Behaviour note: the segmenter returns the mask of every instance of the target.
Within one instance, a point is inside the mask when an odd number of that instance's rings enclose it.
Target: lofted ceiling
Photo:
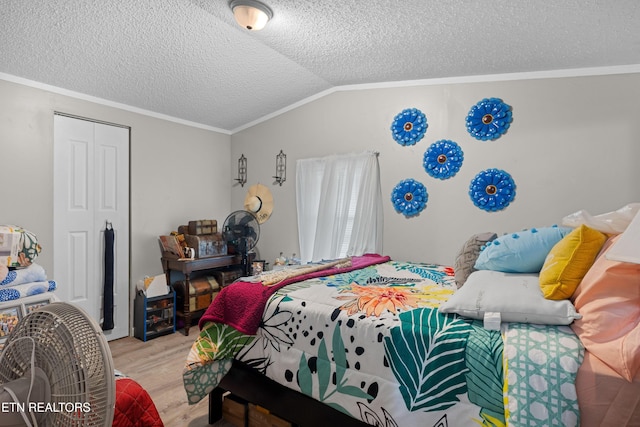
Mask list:
[[[637,66],[640,62],[640,0],[482,0],[265,0],[275,15],[264,30],[252,33],[236,25],[227,0],[0,0],[0,78],[35,82],[230,133],[322,93],[352,85],[604,67]]]

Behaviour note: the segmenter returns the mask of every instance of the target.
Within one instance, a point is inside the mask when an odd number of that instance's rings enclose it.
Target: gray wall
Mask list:
[[[452,264],[458,249],[471,234],[486,231],[502,233],[559,223],[564,216],[581,209],[597,214],[614,210],[632,201],[640,201],[640,167],[640,73],[614,75],[552,78],[337,91],[232,135],[232,178],[235,173],[235,163],[242,153],[248,158],[248,185],[260,182],[271,187],[275,201],[273,216],[262,226],[258,248],[261,257],[272,263],[281,251],[288,255],[298,251],[295,206],[295,159],[366,150],[379,150],[384,208],[384,253],[395,259]],[[502,212],[489,213],[475,207],[467,194],[470,181],[481,169],[503,168],[512,175],[517,185],[516,200]],[[513,107],[513,122],[507,133],[495,141],[481,142],[470,136],[465,129],[465,118],[472,105],[486,97],[498,97]],[[452,139],[462,147],[465,158],[461,171],[454,177],[443,181],[429,177],[422,167],[423,155],[429,145],[439,139]],[[414,178],[425,184],[429,193],[427,208],[418,216],[408,219],[394,211],[389,197],[393,188],[403,178]],[[400,146],[391,137],[390,126],[395,114],[408,107],[419,108],[426,114],[429,126],[424,139],[411,147]],[[287,180],[282,187],[272,185],[275,168],[275,156],[282,148],[287,155]],[[231,199],[231,209],[241,209],[247,188],[233,187]]]
[[[53,267],[53,116],[56,111],[131,127],[130,169],[131,219],[131,284],[148,275],[161,274],[160,251],[157,241],[158,235],[168,233],[190,219],[223,218],[230,210],[230,135],[131,112],[6,81],[0,81],[0,180],[2,184],[0,203],[0,224],[12,224],[19,225],[35,233],[42,247],[42,253],[36,261],[46,269],[49,279],[56,279]]]
[[[35,232],[44,249],[38,261],[53,279],[53,170],[52,143],[54,110],[131,127],[131,284],[145,276],[161,273],[157,235],[168,232],[191,219],[216,218],[221,225],[230,211],[241,209],[248,186],[257,182],[270,186],[276,203],[272,217],[263,225],[258,248],[260,257],[272,263],[281,251],[288,255],[299,252],[295,208],[295,167],[296,159],[367,150],[379,150],[385,219],[383,252],[395,259],[451,264],[460,245],[473,233],[491,230],[500,233],[557,223],[568,214],[584,208],[594,214],[611,211],[640,198],[638,160],[640,156],[640,73],[603,76],[573,77],[374,88],[347,88],[334,92],[232,135],[179,123],[7,81],[0,80],[0,195],[0,224],[17,224]],[[467,196],[469,181],[480,171],[494,166],[509,171],[517,183],[517,198],[506,210],[490,214],[475,207]],[[480,142],[468,135],[463,121],[471,106],[485,97],[499,97],[513,107],[513,124],[507,133],[496,141]],[[424,151],[437,139],[453,139],[464,149],[464,166],[453,179],[442,181],[428,177],[421,164]],[[389,199],[393,187],[402,179],[412,177],[424,183],[430,193],[427,208],[417,217],[408,219],[394,211]],[[412,147],[401,147],[392,138],[389,128],[395,114],[408,107],[420,108],[427,116],[429,127],[424,139]],[[287,180],[282,187],[273,184],[276,155],[282,148],[287,155]],[[237,160],[243,152],[248,159],[248,183],[243,187],[233,184],[237,174]]]

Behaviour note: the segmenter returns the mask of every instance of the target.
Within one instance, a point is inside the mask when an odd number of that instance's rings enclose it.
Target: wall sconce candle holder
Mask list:
[[[281,187],[286,180],[286,153],[285,155],[281,149],[279,153],[276,157],[276,172],[274,176],[275,180],[274,184],[278,183]]]
[[[244,185],[247,181],[247,160],[243,153],[238,161],[238,178],[234,179],[243,187]]]

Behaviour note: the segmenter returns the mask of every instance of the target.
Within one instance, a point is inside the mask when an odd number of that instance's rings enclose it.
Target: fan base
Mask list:
[[[40,426],[48,413],[37,410],[45,404],[49,404],[51,399],[50,386],[48,378],[42,369],[35,367],[33,373],[33,386],[31,386],[32,370],[26,371],[23,377],[14,380],[4,384],[0,385],[0,405],[3,409],[2,417],[0,417],[0,427],[22,427],[27,425],[24,420],[23,413],[31,421],[30,413],[31,412]],[[4,409],[10,409],[5,412]],[[11,394],[15,395],[15,399]],[[29,397],[30,388],[31,393]]]

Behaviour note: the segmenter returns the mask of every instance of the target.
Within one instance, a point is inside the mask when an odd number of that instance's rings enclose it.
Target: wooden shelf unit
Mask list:
[[[147,298],[143,291],[138,291],[135,301],[134,324],[135,328],[134,333],[135,337],[145,341],[175,332],[176,322],[176,299],[175,292],[172,290],[169,294]]]

